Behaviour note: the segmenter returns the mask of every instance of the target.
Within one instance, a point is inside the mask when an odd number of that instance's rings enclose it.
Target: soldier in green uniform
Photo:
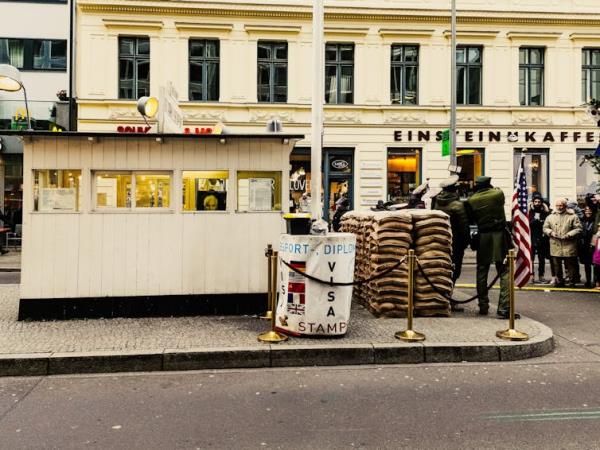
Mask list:
[[[500,275],[500,292],[497,312],[498,318],[508,318],[509,312],[509,302],[508,269],[505,259],[511,244],[511,238],[506,226],[506,221],[504,208],[505,198],[502,190],[491,185],[491,178],[486,176],[478,176],[475,181],[475,192],[469,199],[466,204],[467,213],[471,222],[476,224],[478,228],[479,240],[476,259],[477,267],[477,291],[479,299],[479,314],[487,316],[489,308],[489,296],[486,290],[490,265],[494,263],[497,271]]]
[[[464,204],[460,199],[457,192],[459,176],[454,174],[440,183],[442,191],[433,198],[432,209],[436,209],[444,212],[449,215],[452,233],[452,260],[454,268],[452,276],[452,282],[455,283],[460,276],[462,267],[464,253],[469,243],[469,221]],[[465,309],[452,302],[451,307],[452,311],[462,312]]]

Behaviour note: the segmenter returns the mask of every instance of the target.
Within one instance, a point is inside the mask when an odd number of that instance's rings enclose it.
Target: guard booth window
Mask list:
[[[388,201],[399,203],[407,202],[410,196],[410,192],[421,183],[420,168],[421,163],[420,158],[421,149],[408,149],[388,148],[387,167]]]
[[[484,149],[463,148],[457,150],[457,163],[462,169],[459,175],[458,188],[459,196],[464,199],[468,198],[473,194],[474,190],[475,179],[484,174]]]

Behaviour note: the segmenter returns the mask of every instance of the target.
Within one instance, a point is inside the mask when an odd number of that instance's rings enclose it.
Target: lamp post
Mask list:
[[[457,167],[457,161],[456,128],[457,122],[456,114],[457,104],[457,87],[456,64],[456,0],[451,0],[451,106],[450,129],[450,161],[451,167]]]
[[[314,0],[313,5],[313,70],[312,115],[311,138],[311,211],[313,220],[319,220],[322,216],[321,196],[322,184],[321,174],[322,166],[323,120],[324,84],[324,50],[323,46],[324,18],[324,9],[323,0]]]
[[[27,98],[26,89],[21,79],[21,75],[18,69],[13,66],[6,64],[0,64],[0,91],[16,92],[22,89],[24,93],[25,106],[26,110],[28,130],[32,130]]]

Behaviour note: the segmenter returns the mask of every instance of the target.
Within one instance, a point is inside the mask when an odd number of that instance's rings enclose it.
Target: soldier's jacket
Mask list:
[[[505,198],[502,189],[489,187],[484,188],[474,193],[469,199],[466,204],[467,213],[471,222],[477,225],[480,237],[479,248],[477,252],[477,264],[489,264],[497,262],[503,262],[508,252],[510,244],[510,237],[506,229],[506,219],[504,209]]]
[[[560,257],[570,257],[577,256],[577,237],[582,231],[582,226],[580,221],[576,214],[568,208],[563,214],[559,213],[555,211],[546,218],[543,230],[546,235],[550,237],[550,252],[551,256]],[[550,236],[554,232],[556,234],[563,239],[558,239]]]
[[[469,219],[464,205],[457,193],[442,191],[434,197],[434,209],[440,210],[449,215],[453,237],[453,247],[459,249],[464,250],[468,245],[470,236],[469,233]]]

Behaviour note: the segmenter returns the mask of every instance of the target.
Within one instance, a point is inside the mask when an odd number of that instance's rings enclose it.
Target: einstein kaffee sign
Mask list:
[[[487,143],[506,142],[513,143],[517,142],[524,143],[595,143],[600,141],[600,132],[596,131],[567,131],[563,130],[543,131],[520,130],[457,130],[458,141],[470,143]],[[441,130],[434,131],[430,130],[396,130],[394,133],[394,141],[399,142],[441,142],[443,131]]]

